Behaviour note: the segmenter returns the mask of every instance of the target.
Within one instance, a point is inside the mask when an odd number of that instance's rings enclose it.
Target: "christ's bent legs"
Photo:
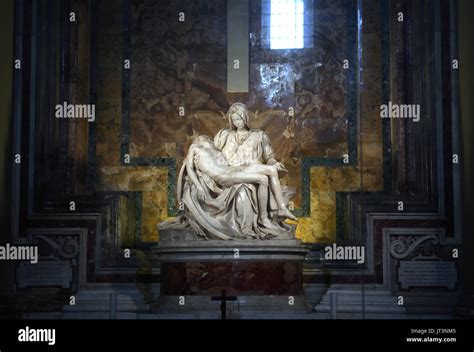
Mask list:
[[[268,185],[259,184],[258,187],[257,191],[257,195],[258,199],[257,199],[259,211],[258,218],[258,222],[262,225],[267,228],[273,229],[277,229],[277,227],[272,223],[268,217],[268,213],[267,209],[268,203]]]
[[[268,220],[268,213],[267,209],[268,199],[268,186],[262,185],[258,185],[257,190],[257,194],[258,200],[257,198],[259,211],[258,217],[259,221],[266,219]]]
[[[258,212],[259,210],[258,218],[258,222],[265,227],[270,228],[277,229],[277,227],[269,220],[267,206],[268,208],[268,198],[269,194],[268,189],[269,185],[267,176],[262,174],[246,172],[235,172],[230,175],[226,174],[220,176],[221,180],[222,180],[227,184],[233,184],[244,183],[257,184],[257,192]]]
[[[262,174],[268,176],[270,182],[269,183],[272,192],[278,205],[278,216],[289,218],[293,220],[297,220],[295,216],[287,209],[282,195],[282,191],[281,184],[278,177],[278,173],[275,167],[270,165],[256,164],[246,166],[244,170],[247,172],[254,172],[258,174]]]

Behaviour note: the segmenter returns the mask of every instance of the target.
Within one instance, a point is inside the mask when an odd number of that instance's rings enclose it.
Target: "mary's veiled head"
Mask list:
[[[245,104],[239,103],[232,104],[227,113],[227,117],[229,121],[229,125],[230,129],[235,130],[239,128],[239,127],[243,127],[250,130],[250,123],[249,125],[250,116],[249,112]]]

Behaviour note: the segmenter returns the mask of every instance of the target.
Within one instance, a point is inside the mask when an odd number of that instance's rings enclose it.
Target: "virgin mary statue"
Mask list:
[[[194,170],[201,187],[196,188],[196,184],[191,181],[185,167],[186,159],[179,173],[177,185],[177,199],[182,204],[181,209],[176,220],[163,222],[158,225],[159,232],[168,229],[191,228],[198,235],[206,239],[241,239],[250,238],[257,239],[288,238],[291,231],[291,226],[287,225],[277,215],[277,204],[269,186],[257,189],[257,185],[250,183],[238,183],[226,187],[218,183],[207,174],[198,169]],[[246,106],[241,103],[234,103],[229,109],[226,115],[229,122],[229,127],[221,130],[214,136],[214,145],[222,154],[229,167],[236,167],[255,164],[264,164],[274,166],[280,175],[287,172],[283,164],[276,160],[268,135],[264,131],[250,128],[250,115]],[[282,185],[283,198],[286,204],[294,195],[294,190]],[[204,192],[205,196],[200,196]]]

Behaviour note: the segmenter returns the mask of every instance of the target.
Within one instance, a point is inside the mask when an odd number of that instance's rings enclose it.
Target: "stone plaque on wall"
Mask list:
[[[70,287],[73,276],[73,271],[69,261],[44,261],[36,264],[26,263],[19,263],[17,271],[17,280],[19,288],[49,286],[61,286],[62,288],[66,288]]]
[[[402,289],[407,289],[410,287],[446,287],[449,289],[454,289],[457,281],[457,271],[454,262],[448,261],[401,261],[398,273],[398,280]]]

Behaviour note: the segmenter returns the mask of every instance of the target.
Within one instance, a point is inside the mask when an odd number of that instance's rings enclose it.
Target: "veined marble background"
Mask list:
[[[97,36],[98,48],[96,164],[99,178],[96,189],[103,191],[143,191],[141,214],[141,237],[144,242],[157,240],[156,224],[169,217],[170,197],[170,174],[167,166],[146,165],[124,165],[121,153],[125,134],[131,158],[146,160],[175,159],[177,171],[193,137],[202,134],[213,135],[228,124],[222,115],[233,102],[244,102],[254,114],[250,124],[269,133],[278,159],[284,163],[290,172],[281,183],[296,187],[295,209],[302,208],[304,196],[309,199],[309,212],[299,220],[296,236],[307,242],[334,242],[337,221],[346,222],[344,228],[349,228],[348,219],[337,215],[337,192],[380,191],[383,187],[382,121],[378,115],[382,92],[380,5],[375,2],[364,13],[360,46],[354,45],[355,53],[350,52],[349,40],[356,37],[357,15],[347,0],[312,0],[314,24],[312,47],[296,50],[271,50],[261,45],[261,1],[250,1],[250,93],[226,93],[226,0],[171,1],[131,0],[130,35],[124,34],[126,23],[121,2],[109,0],[99,2]],[[343,67],[343,61],[350,58],[361,59],[361,87],[349,81],[347,72]],[[123,53],[130,53],[131,65],[129,81],[123,82]],[[349,165],[325,163],[325,160],[342,159],[345,154],[357,156]],[[308,179],[302,174],[304,160],[313,160]],[[129,120],[128,131],[124,134],[124,108],[128,111]],[[358,98],[360,105],[360,116],[356,110],[349,100]],[[356,135],[356,150],[350,151],[351,133]],[[186,22],[178,22],[177,13],[185,12]],[[178,108],[185,107],[185,117],[179,116]],[[295,116],[290,117],[287,110],[294,106]],[[353,59],[349,64],[353,70],[359,65]],[[128,96],[122,93],[128,88]]]

